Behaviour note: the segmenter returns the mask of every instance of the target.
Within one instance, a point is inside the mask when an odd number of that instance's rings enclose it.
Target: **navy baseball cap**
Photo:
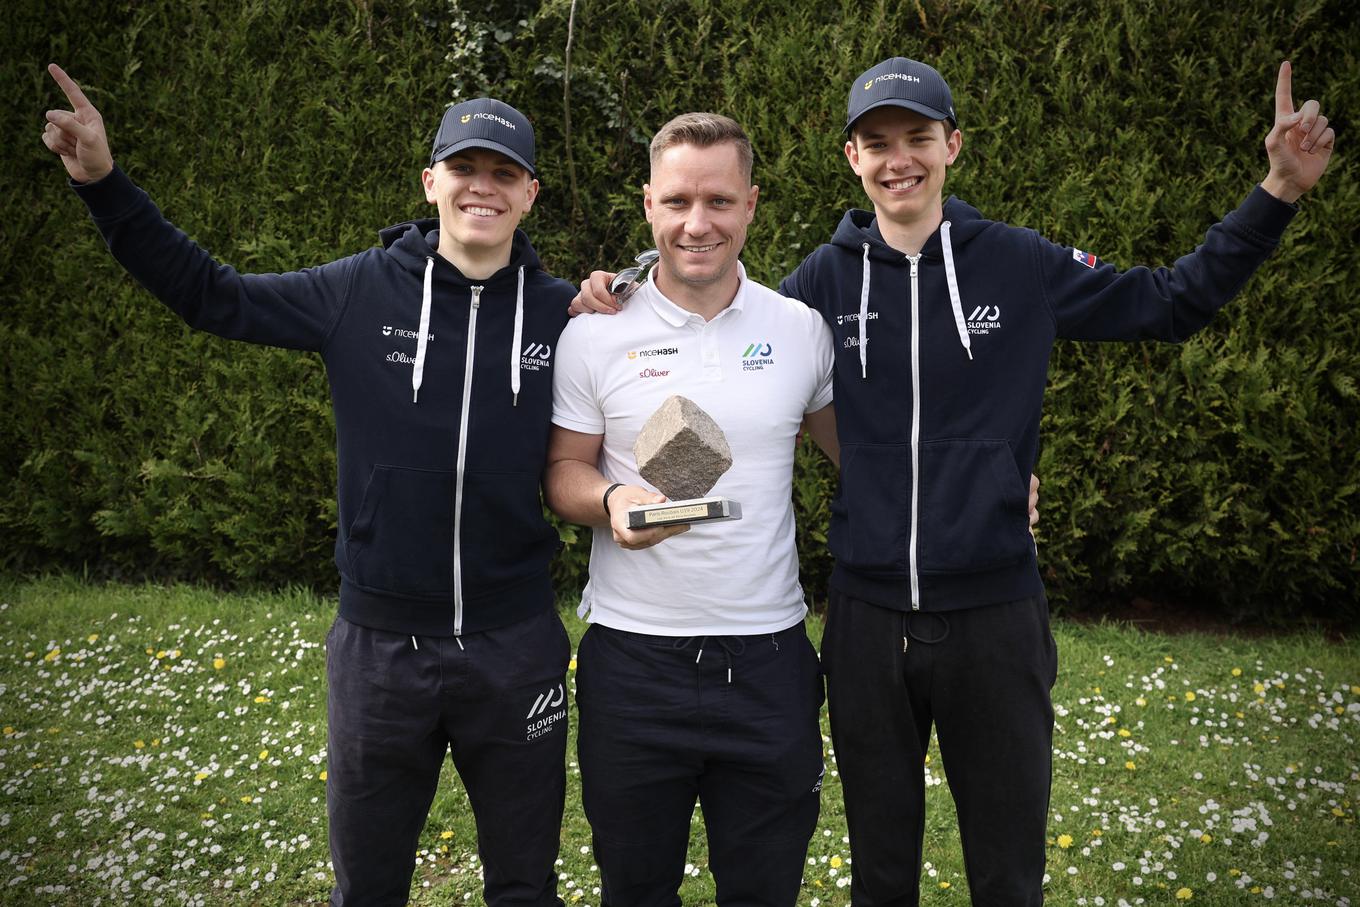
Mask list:
[[[535,139],[533,127],[519,111],[507,104],[491,98],[480,98],[455,104],[445,112],[435,138],[430,162],[431,166],[459,151],[469,148],[483,148],[502,153],[528,170],[531,176],[535,175]]]
[[[909,109],[935,120],[947,120],[955,128],[959,128],[949,87],[939,72],[927,64],[901,57],[894,57],[881,62],[860,75],[852,86],[849,95],[847,121],[843,131],[848,133],[857,119],[868,111],[884,106],[896,106]]]

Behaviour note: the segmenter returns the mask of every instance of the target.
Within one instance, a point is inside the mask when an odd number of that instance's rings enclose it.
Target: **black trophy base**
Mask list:
[[[740,503],[721,497],[705,497],[678,501],[669,501],[657,504],[633,506],[627,512],[629,529],[638,529],[703,522],[742,519]]]

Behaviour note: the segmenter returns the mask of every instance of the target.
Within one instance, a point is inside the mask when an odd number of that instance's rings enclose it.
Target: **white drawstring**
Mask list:
[[[517,406],[517,398],[521,385],[520,377],[523,312],[524,267],[520,266],[518,273],[518,283],[512,345],[510,352],[511,362],[511,376],[512,406]]]
[[[434,258],[428,255],[424,278],[417,350],[412,375],[413,403],[418,402],[418,392],[422,384],[431,310],[432,290],[432,274],[434,266]]]
[[[957,281],[950,234],[951,223],[946,219],[941,225],[940,231],[949,295],[954,318],[960,340],[971,361],[972,359],[970,339],[961,304]]]
[[[861,364],[862,378],[867,378],[867,333],[868,309],[870,289],[870,243],[863,243],[863,252],[862,281],[859,314],[859,356]]]

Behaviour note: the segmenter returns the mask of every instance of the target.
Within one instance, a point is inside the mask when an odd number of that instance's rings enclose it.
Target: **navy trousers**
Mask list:
[[[567,727],[566,671],[571,644],[556,613],[546,612],[509,626],[458,637],[412,637],[363,627],[337,617],[327,640],[328,709],[327,797],[331,852],[337,879],[330,902],[336,907],[383,907],[408,903],[418,836],[424,826],[446,752],[450,754],[469,798],[476,823],[486,905],[558,905],[555,870],[564,804]]]
[[[628,633],[593,624],[584,636],[578,653],[577,698],[580,727],[578,742],[585,814],[591,823],[595,856],[602,874],[602,907],[677,907],[696,799],[702,806],[718,903],[721,907],[792,906],[797,899],[808,844],[818,816],[823,757],[818,715],[824,692],[817,657],[801,624],[773,635],[678,638]]]
[[[918,904],[925,812],[924,764],[932,723],[937,732],[944,770],[956,805],[972,904],[982,907],[1027,907],[1042,904],[1046,824],[1051,781],[1053,711],[1050,698],[1058,667],[1045,598],[943,612],[902,612],[851,599],[833,589],[822,647],[833,741],[845,800],[852,858],[852,904],[856,907],[914,907]]]

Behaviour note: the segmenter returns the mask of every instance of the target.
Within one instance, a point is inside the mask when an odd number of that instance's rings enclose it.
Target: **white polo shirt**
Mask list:
[[[832,403],[832,335],[817,311],[747,279],[739,263],[740,287],[731,305],[709,321],[674,304],[651,283],[645,283],[619,315],[573,318],[559,339],[554,368],[554,424],[578,432],[604,435],[599,469],[610,481],[652,488],[638,473],[632,446],[642,426],[664,400],[675,393],[690,398],[713,417],[728,439],[734,463],[710,491],[741,504],[742,520],[694,524],[690,530],[642,551],[620,549],[607,526],[594,528],[589,579],[580,609],[594,622],[625,631],[676,636],[763,634],[783,630],[801,621],[806,611],[798,570],[791,485],[796,434],[805,415]]]

